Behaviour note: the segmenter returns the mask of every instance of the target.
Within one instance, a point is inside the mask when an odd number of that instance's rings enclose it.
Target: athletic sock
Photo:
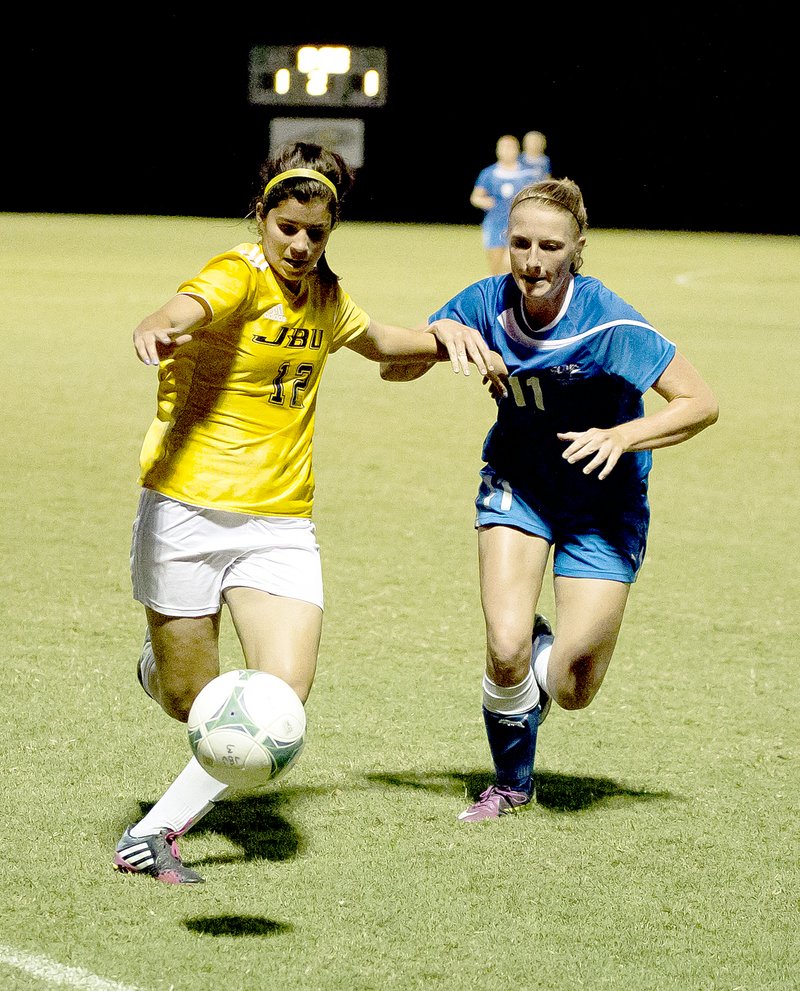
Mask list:
[[[485,675],[483,681],[483,713],[489,747],[495,769],[497,786],[532,795],[533,788],[533,770],[537,732],[540,692],[530,668],[527,675],[519,685],[507,687],[497,685]]]
[[[146,631],[142,649],[137,669],[140,682],[144,691],[151,699],[154,698],[151,686],[151,682],[156,670],[156,664],[149,631],[149,627]]]
[[[550,695],[547,684],[548,666],[554,638],[551,634],[542,634],[533,641],[532,662],[532,667],[535,679],[539,687],[545,694]]]
[[[131,835],[138,837],[154,834],[165,828],[180,835],[201,819],[222,798],[228,787],[215,779],[204,770],[193,756],[187,765],[153,807],[130,831]]]

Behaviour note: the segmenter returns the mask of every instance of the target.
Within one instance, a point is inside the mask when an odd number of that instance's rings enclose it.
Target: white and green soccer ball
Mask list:
[[[291,687],[280,678],[260,671],[243,669],[226,672],[209,682],[196,697],[190,711],[187,728],[191,749],[201,766],[213,777],[237,790],[246,791],[258,789],[287,771],[297,760],[305,744],[306,720],[303,704]]]

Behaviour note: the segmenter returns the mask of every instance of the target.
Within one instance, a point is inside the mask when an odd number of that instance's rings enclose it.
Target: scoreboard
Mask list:
[[[346,108],[352,110],[384,106],[386,99],[387,58],[385,48],[353,47],[342,45],[299,45],[295,46],[262,46],[251,48],[249,70],[249,98],[252,105],[289,106],[311,108]]]

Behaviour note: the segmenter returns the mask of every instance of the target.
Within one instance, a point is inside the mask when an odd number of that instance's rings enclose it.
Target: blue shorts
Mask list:
[[[620,507],[617,519],[605,518],[601,526],[570,516],[569,511],[549,513],[529,494],[514,488],[487,467],[481,471],[481,482],[476,501],[476,527],[497,525],[513,527],[546,540],[554,547],[553,569],[554,575],[577,578],[605,579],[631,584],[635,581],[644,559],[649,521],[649,508],[645,482],[631,505]]]

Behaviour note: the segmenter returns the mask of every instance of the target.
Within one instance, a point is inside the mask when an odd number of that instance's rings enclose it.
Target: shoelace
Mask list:
[[[171,855],[177,860],[181,860],[177,842],[177,833],[169,833],[165,835],[165,841],[168,843]]]
[[[495,795],[507,799],[508,793],[502,789],[495,785],[490,785],[484,792],[480,794],[478,802],[475,804],[483,805],[487,804]]]
[[[496,785],[492,785],[479,796],[479,804],[487,804],[494,797],[502,798],[510,807],[515,808],[529,800],[524,798],[522,802],[514,800],[520,793],[510,788],[506,788]]]

